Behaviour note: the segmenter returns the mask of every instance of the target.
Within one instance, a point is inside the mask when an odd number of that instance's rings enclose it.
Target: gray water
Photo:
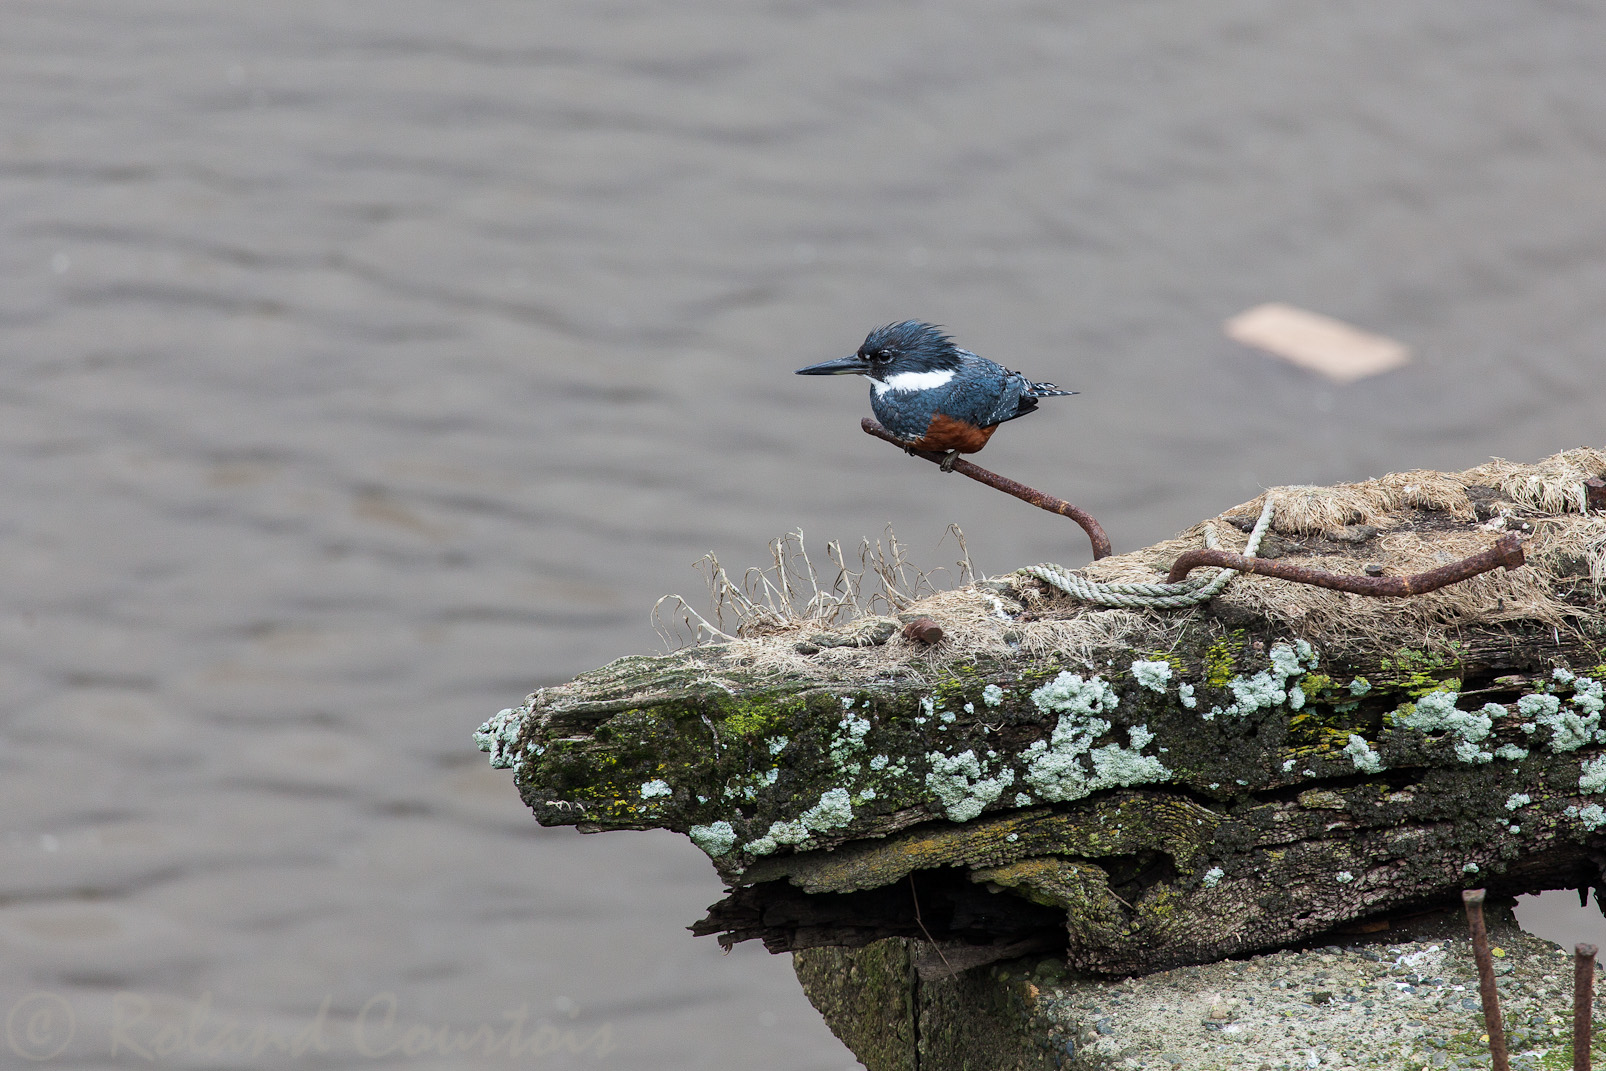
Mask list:
[[[965,346],[1081,392],[1003,430],[985,452],[989,467],[1071,499],[1099,515],[1120,550],[1145,545],[1280,482],[1324,482],[1601,444],[1606,312],[1606,20],[1595,5],[1444,0],[1411,4],[1140,1],[1113,5],[690,2],[6,0],[0,7],[0,487],[0,860],[0,989],[10,1053],[52,1066],[842,1068],[853,1062],[804,1001],[785,958],[692,938],[681,929],[721,894],[708,863],[680,837],[540,830],[469,739],[479,721],[539,686],[660,643],[647,618],[660,594],[698,592],[697,557],[758,564],[768,539],[801,527],[814,548],[895,529],[922,565],[953,558],[942,531],[958,521],[981,569],[1087,558],[1070,526],[910,460],[858,433],[863,383],[792,377],[794,367],[850,351],[873,325],[912,316],[945,323]],[[1407,370],[1339,389],[1225,341],[1220,321],[1264,300],[1287,300],[1405,341],[1417,356]],[[500,1051],[453,1052],[443,1029],[493,1028]]]

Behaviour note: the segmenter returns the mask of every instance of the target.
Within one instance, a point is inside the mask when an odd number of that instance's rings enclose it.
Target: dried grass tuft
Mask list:
[[[1542,514],[1585,513],[1587,504],[1583,481],[1606,473],[1606,452],[1583,447],[1561,452],[1532,465],[1521,465],[1497,458],[1486,464],[1459,474],[1469,484],[1493,485],[1519,509]]]
[[[1380,528],[1392,527],[1402,521],[1401,512],[1414,509],[1444,512],[1457,519],[1470,519],[1475,513],[1464,483],[1455,475],[1422,470],[1387,475],[1374,480],[1330,486],[1294,485],[1271,489],[1277,504],[1271,530],[1287,535],[1304,536],[1331,535],[1348,526],[1365,524]],[[1264,501],[1264,494],[1227,512],[1230,516],[1251,519],[1258,515]]]
[[[739,582],[733,580],[712,552],[696,563],[704,573],[712,603],[713,622],[703,615],[681,594],[662,597],[653,608],[652,621],[667,643],[735,640],[787,634],[803,630],[835,629],[879,614],[895,613],[938,591],[937,581],[951,570],[941,567],[927,571],[913,567],[902,544],[889,525],[880,540],[863,540],[857,554],[857,568],[852,567],[838,540],[826,543],[824,570],[816,566],[800,529],[770,542],[770,566],[747,568]],[[950,524],[947,534],[955,540],[960,555],[952,571],[958,585],[971,582],[976,575],[962,530]]]

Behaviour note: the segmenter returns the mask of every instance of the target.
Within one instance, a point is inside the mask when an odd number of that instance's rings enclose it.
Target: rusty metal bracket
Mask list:
[[[1328,573],[1276,560],[1249,558],[1233,552],[1200,548],[1184,552],[1174,562],[1166,580],[1171,583],[1180,582],[1192,569],[1202,566],[1219,566],[1367,596],[1410,596],[1435,590],[1502,566],[1509,570],[1522,566],[1525,560],[1519,536],[1509,533],[1485,551],[1435,569],[1409,576],[1397,577],[1373,577]]]
[[[951,470],[1052,513],[1067,517],[1079,525],[1088,535],[1095,560],[1109,556],[1112,551],[1110,541],[1097,521],[1085,511],[1064,500],[1051,496],[987,470],[961,458],[954,461]],[[946,455],[938,452],[911,449],[894,437],[886,428],[873,418],[862,418],[861,427],[866,433],[897,446],[914,456],[939,464],[945,460]]]

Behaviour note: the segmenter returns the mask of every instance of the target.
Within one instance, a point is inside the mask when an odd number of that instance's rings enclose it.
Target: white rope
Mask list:
[[[1201,577],[1196,574],[1178,583],[1094,582],[1052,563],[1022,568],[1020,572],[1035,577],[1076,598],[1097,606],[1133,609],[1166,609],[1191,607],[1210,600],[1220,593],[1238,572],[1229,568],[1218,569],[1214,574]],[[1268,493],[1261,513],[1249,537],[1244,553],[1245,557],[1255,557],[1264,532],[1269,526],[1274,510],[1273,498]],[[1217,549],[1213,526],[1206,524],[1205,543],[1209,549]]]

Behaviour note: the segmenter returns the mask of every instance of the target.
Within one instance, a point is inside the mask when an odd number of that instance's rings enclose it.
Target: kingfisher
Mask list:
[[[959,347],[935,325],[909,319],[872,330],[855,354],[814,364],[796,371],[798,375],[862,375],[871,381],[871,406],[879,422],[908,449],[947,453],[940,467],[948,473],[960,454],[980,452],[1000,424],[1035,411],[1038,398],[1074,395],[1050,383],[1040,383]]]

